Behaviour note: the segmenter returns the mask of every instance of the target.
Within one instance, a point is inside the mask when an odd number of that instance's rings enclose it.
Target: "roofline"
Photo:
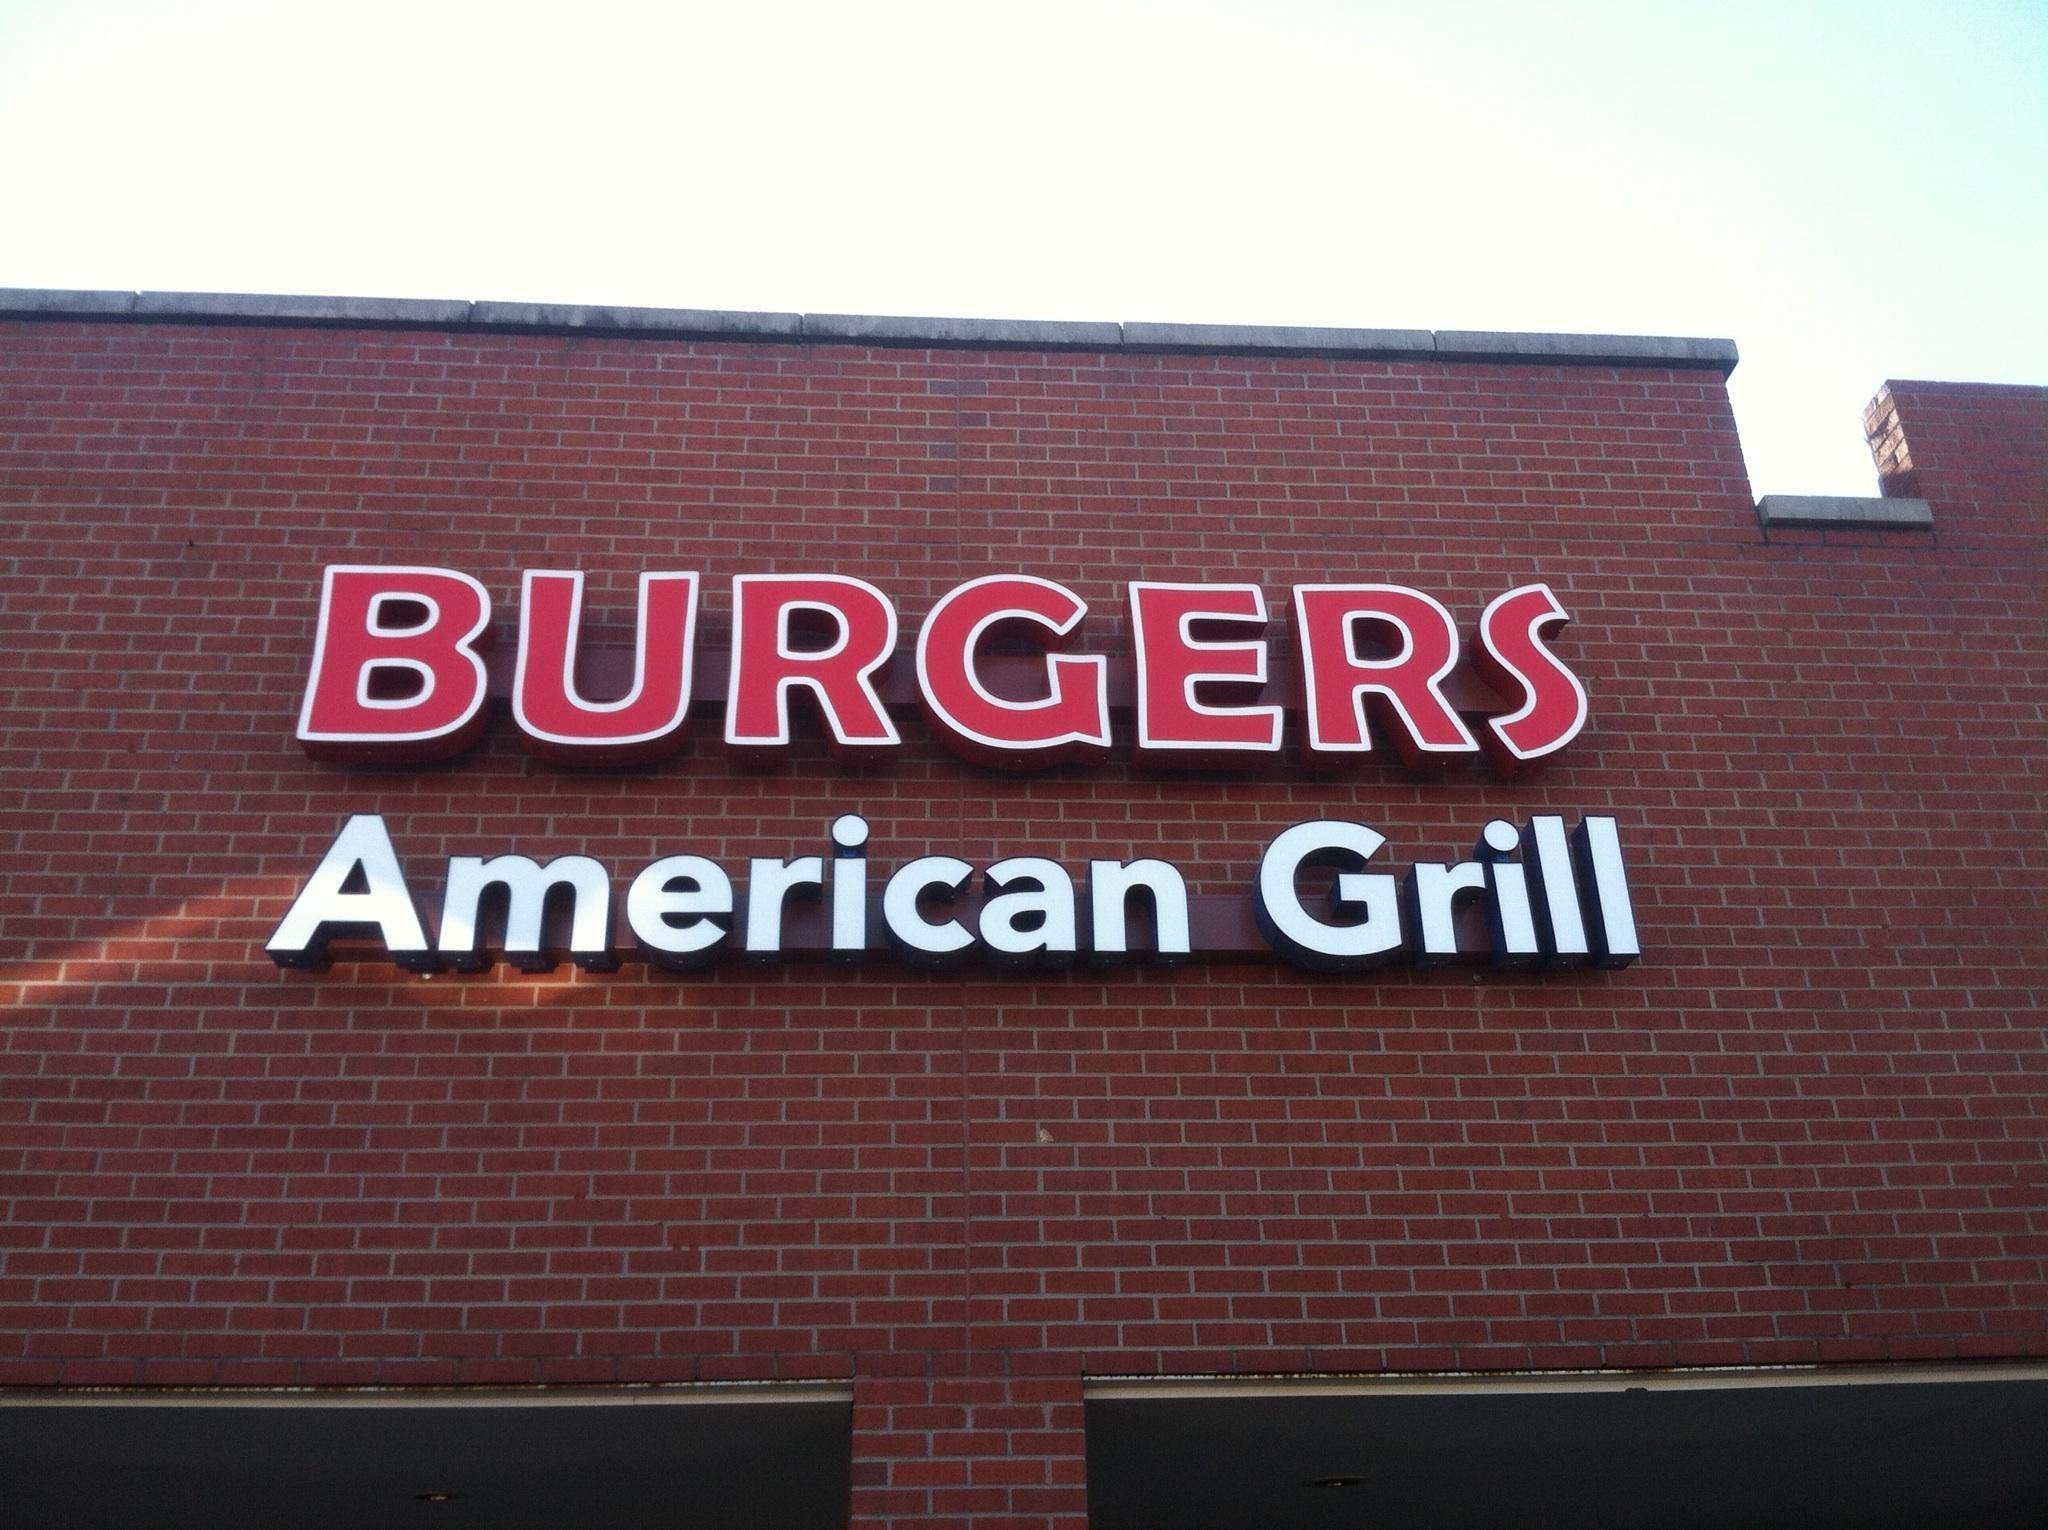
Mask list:
[[[1092,322],[810,314],[454,300],[0,288],[0,319],[299,325],[594,334],[808,344],[841,343],[932,348],[1033,349],[1145,353],[1303,355],[1697,369],[1728,375],[1738,362],[1736,343],[1723,338],[1244,325]]]

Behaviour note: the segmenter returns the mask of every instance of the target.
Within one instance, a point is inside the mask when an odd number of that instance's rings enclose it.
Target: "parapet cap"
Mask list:
[[[974,349],[1051,349],[1139,353],[1308,355],[1694,369],[1729,375],[1739,358],[1734,341],[1720,338],[1243,325],[1045,321],[787,313],[475,301],[238,294],[0,289],[0,318],[308,325],[601,334],[797,343],[838,343]]]

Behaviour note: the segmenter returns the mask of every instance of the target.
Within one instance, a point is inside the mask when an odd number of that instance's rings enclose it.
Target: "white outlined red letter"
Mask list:
[[[837,754],[847,756],[899,745],[901,741],[874,688],[873,677],[892,657],[898,636],[895,608],[876,587],[856,578],[831,574],[737,575],[733,581],[733,637],[724,738],[733,749],[754,752],[783,748],[790,742],[789,691],[804,688],[815,696]],[[798,648],[794,641],[794,620],[800,612],[823,618],[834,634],[820,648]]]
[[[1442,683],[1456,665],[1460,643],[1450,612],[1428,594],[1395,584],[1296,585],[1293,599],[1296,650],[1302,673],[1308,757],[1364,752],[1373,747],[1366,713],[1369,698],[1404,763],[1413,769],[1439,757],[1477,752],[1479,745],[1443,694]],[[1393,650],[1383,657],[1360,653],[1361,629],[1369,624],[1393,631]]]
[[[594,703],[581,697],[575,679],[584,585],[581,572],[528,571],[523,575],[521,620],[512,701],[515,719],[530,752],[568,764],[627,765],[663,758],[680,745],[690,700],[698,582],[695,572],[653,572],[641,574],[633,677],[621,700]]]
[[[356,761],[431,761],[459,754],[474,742],[486,722],[487,675],[480,651],[489,644],[489,598],[480,583],[466,573],[431,567],[334,565],[325,570],[314,657],[296,736],[314,758]]]
[[[1034,768],[1059,762],[1087,749],[1106,749],[1110,741],[1105,659],[1099,656],[1048,656],[1048,695],[1036,701],[1009,700],[990,691],[977,671],[977,651],[984,639],[1006,627],[1032,628],[1051,650],[1066,647],[1087,611],[1086,603],[1063,586],[1028,574],[986,576],[961,584],[940,599],[922,625],[916,651],[917,675],[925,716],[939,737],[960,756],[987,765]]]
[[[1504,778],[1567,746],[1583,728],[1588,718],[1588,697],[1579,679],[1550,652],[1542,637],[1546,629],[1561,629],[1571,619],[1547,584],[1539,583],[1513,588],[1492,601],[1481,616],[1471,657],[1474,668],[1488,683],[1509,696],[1522,695],[1522,706],[1511,714],[1488,719],[1482,743],[1496,772]]]
[[[1197,764],[1225,764],[1232,755],[1271,755],[1281,748],[1282,708],[1276,704],[1220,706],[1202,701],[1199,688],[1212,685],[1260,687],[1267,681],[1267,645],[1263,636],[1230,641],[1194,637],[1197,624],[1224,624],[1263,631],[1268,619],[1263,592],[1252,584],[1196,584],[1132,581],[1128,586],[1135,673],[1136,748],[1141,758]]]

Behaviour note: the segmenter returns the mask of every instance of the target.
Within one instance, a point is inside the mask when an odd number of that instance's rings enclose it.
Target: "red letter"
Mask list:
[[[468,575],[450,570],[418,567],[331,566],[326,569],[312,670],[297,733],[309,756],[352,761],[425,761],[453,756],[471,745],[485,726],[486,671],[479,650],[488,645],[489,600],[482,586]]]
[[[1048,658],[1049,694],[1039,701],[1010,701],[987,690],[976,670],[975,654],[984,637],[1006,625],[1039,628],[1049,649],[1066,647],[1086,612],[1086,604],[1065,587],[1030,575],[1006,575],[972,579],[943,596],[926,619],[917,646],[918,679],[926,716],[942,739],[961,756],[988,765],[1035,768],[1053,764],[1085,748],[1107,748],[1109,739],[1105,660],[1101,656]]]
[[[787,746],[790,736],[787,697],[792,688],[808,689],[816,696],[838,754],[900,744],[870,679],[891,657],[897,638],[896,614],[888,600],[870,584],[843,575],[738,575],[733,580],[733,640],[725,731],[727,744],[744,750]],[[799,649],[792,642],[792,617],[800,611],[823,615],[837,632],[823,649]]]
[[[1455,665],[1459,643],[1452,618],[1442,605],[1424,593],[1395,585],[1302,585],[1294,590],[1295,640],[1303,677],[1310,755],[1366,751],[1372,748],[1365,715],[1367,697],[1379,698],[1378,721],[1391,728],[1397,752],[1412,769],[1432,756],[1474,752],[1480,747],[1442,694],[1441,683]],[[1370,623],[1392,628],[1397,642],[1391,655],[1367,658],[1358,651],[1359,627]]]
[[[633,676],[627,693],[617,701],[593,702],[580,696],[575,677],[584,577],[580,572],[528,572],[524,574],[521,626],[513,692],[513,712],[531,753],[573,764],[632,764],[662,758],[679,747],[690,698],[697,578],[694,572],[642,573],[639,583],[639,615]]]
[[[1519,691],[1524,699],[1520,711],[1490,719],[1482,743],[1497,773],[1508,778],[1529,763],[1560,750],[1579,734],[1588,719],[1587,693],[1575,675],[1551,654],[1539,634],[1546,628],[1562,628],[1570,619],[1547,584],[1538,583],[1510,590],[1490,603],[1480,618],[1472,660],[1474,667],[1489,684],[1511,696]]]
[[[1131,582],[1128,587],[1135,650],[1137,745],[1140,756],[1192,755],[1188,763],[1223,763],[1205,757],[1244,753],[1273,753],[1281,747],[1282,709],[1277,705],[1214,706],[1202,703],[1197,688],[1207,684],[1263,686],[1267,679],[1267,646],[1263,637],[1239,641],[1198,640],[1192,633],[1197,624],[1226,624],[1264,628],[1268,616],[1262,592],[1256,585]]]

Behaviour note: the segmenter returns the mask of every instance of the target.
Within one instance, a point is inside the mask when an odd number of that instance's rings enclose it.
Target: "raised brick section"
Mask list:
[[[1720,375],[1697,368],[1427,358],[956,349],[61,319],[0,324],[1,699],[0,1385],[294,1386],[852,1377],[856,1524],[1076,1526],[1084,1516],[1081,1379],[1096,1374],[1669,1366],[2027,1356],[2048,1352],[2042,1081],[2047,391],[1893,383],[1873,428],[1935,530],[1760,528]],[[506,725],[452,765],[397,772],[312,765],[291,738],[325,563],[446,564],[483,578],[506,625],[522,567],[584,568],[594,610],[619,619],[644,567],[702,569],[707,643],[722,641],[731,573],[824,567],[874,580],[914,624],[955,581],[1015,569],[1067,581],[1094,605],[1087,649],[1122,652],[1120,580],[1175,579],[1393,580],[1437,593],[1465,623],[1510,584],[1547,579],[1576,619],[1558,645],[1592,692],[1588,732],[1541,776],[1504,786],[1476,764],[1419,782],[1379,755],[1335,775],[1184,776],[1112,764],[1017,779],[967,768],[914,728],[900,764],[853,777],[813,746],[785,769],[736,770],[703,724],[677,760],[631,774],[574,774],[525,759]],[[1262,843],[1296,818],[1350,816],[1380,827],[1401,862],[1461,855],[1486,817],[1612,811],[1624,826],[1646,956],[1630,970],[1509,978],[1453,970],[1309,981],[1279,966],[929,977],[896,966],[413,978],[374,965],[279,973],[259,948],[346,813],[379,810],[422,882],[445,854],[585,851],[621,868],[667,853],[811,854],[846,808],[869,815],[879,865],[921,853],[1169,856],[1206,892],[1241,893]]]

